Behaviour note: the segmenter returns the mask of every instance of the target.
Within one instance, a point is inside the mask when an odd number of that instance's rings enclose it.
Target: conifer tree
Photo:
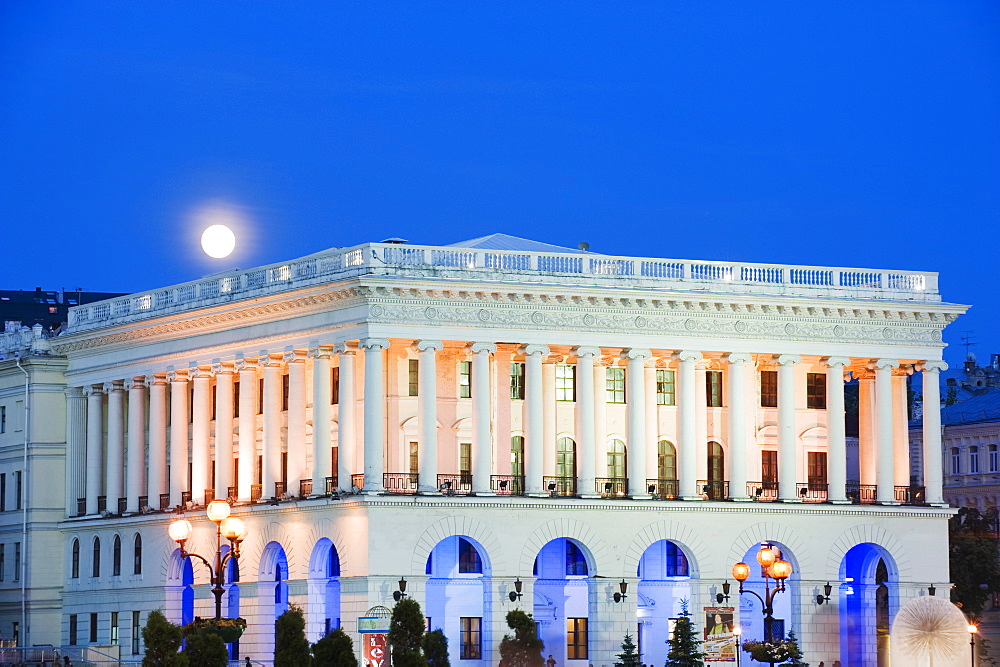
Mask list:
[[[788,655],[786,664],[807,667],[809,665],[802,660],[803,655],[798,645],[794,632],[789,631],[785,644]]]
[[[535,623],[531,615],[519,610],[509,611],[506,617],[507,624],[514,632],[513,636],[505,635],[501,641],[499,648],[501,660],[505,667],[544,667],[544,660],[542,653],[545,643],[537,637]]]
[[[422,639],[425,631],[425,620],[419,604],[411,598],[403,598],[394,606],[390,623],[390,630],[388,636],[388,641],[391,648],[391,660],[394,667],[427,667],[427,661],[421,650]]]
[[[675,624],[673,636],[667,642],[670,648],[667,656],[666,667],[704,667],[703,659],[705,655],[700,649],[702,642],[698,638],[694,627],[692,623],[687,600],[681,600],[682,611]]]
[[[342,628],[337,628],[322,638],[312,646],[313,656],[313,667],[357,667],[358,664],[352,640]]]
[[[225,643],[222,638],[217,634],[203,630],[197,630],[186,634],[186,643],[183,653],[188,659],[188,664],[199,667],[227,667],[229,660],[229,654]]]
[[[428,667],[450,667],[450,661],[448,651],[448,641],[442,630],[437,629],[424,635],[422,641],[423,652],[426,659]]]
[[[312,659],[310,652],[310,646],[305,636],[305,624],[302,609],[295,605],[291,605],[277,620],[277,626],[275,644],[274,667],[309,667]]]
[[[180,627],[170,622],[160,610],[154,610],[148,615],[147,622],[141,632],[145,648],[144,657],[142,663],[143,667],[185,667],[188,663],[187,657],[178,652],[182,641],[182,631]]]
[[[640,667],[640,657],[637,652],[635,644],[633,643],[631,635],[626,634],[623,642],[621,646],[623,651],[622,653],[617,655],[619,661],[615,663],[615,667]]]

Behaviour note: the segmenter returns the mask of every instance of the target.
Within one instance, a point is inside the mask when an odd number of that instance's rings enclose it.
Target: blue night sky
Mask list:
[[[960,332],[973,330],[980,359],[1000,349],[996,255],[1000,161],[1000,6],[993,2],[741,3],[353,3],[61,2],[4,0],[0,6],[0,288],[135,291],[181,282],[233,266],[245,268],[396,235],[416,243],[445,244],[498,231],[571,247],[586,240],[594,251],[611,254],[940,271],[944,300],[976,306],[949,330],[949,362],[961,360]],[[209,260],[196,246],[204,211],[223,211],[240,221],[238,250],[227,260]]]

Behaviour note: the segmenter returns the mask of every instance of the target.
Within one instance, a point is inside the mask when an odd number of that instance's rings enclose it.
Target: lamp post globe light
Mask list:
[[[755,591],[744,589],[744,583],[749,577],[751,572],[750,566],[742,562],[736,563],[732,569],[733,577],[739,581],[739,594],[749,593],[761,600],[764,619],[765,641],[773,641],[773,602],[776,595],[786,589],[785,584],[786,579],[792,574],[793,569],[790,563],[780,558],[780,552],[770,544],[765,542],[758,551],[757,560],[761,567],[765,586],[763,597]]]
[[[975,667],[976,663],[975,656],[975,637],[978,630],[977,625],[971,623],[966,627],[970,637],[970,643],[971,663],[972,667]]]
[[[193,530],[191,522],[183,518],[173,521],[168,528],[168,535],[179,544],[181,559],[194,558],[200,561],[208,568],[210,575],[210,582],[213,586],[212,591],[215,597],[215,619],[221,619],[222,597],[225,591],[225,569],[231,559],[238,568],[239,551],[241,542],[246,538],[247,528],[243,521],[237,517],[230,516],[231,509],[227,501],[217,499],[210,502],[206,509],[207,516],[217,527],[217,546],[214,563],[200,555],[186,550],[185,545]],[[222,548],[222,537],[230,541],[230,550],[223,555]]]

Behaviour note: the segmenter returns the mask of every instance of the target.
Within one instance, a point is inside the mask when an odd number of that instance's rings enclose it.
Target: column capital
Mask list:
[[[95,384],[83,387],[83,392],[85,396],[89,397],[95,395],[102,395],[104,392],[104,384]]]
[[[601,354],[601,348],[594,346],[576,346],[570,351],[578,357],[584,357],[589,356],[596,357]]]
[[[730,364],[744,364],[752,362],[752,355],[748,353],[730,353],[722,357]]]
[[[188,382],[188,371],[181,369],[171,369],[166,373],[166,377],[169,382],[173,383]]]
[[[847,357],[831,356],[821,359],[821,363],[832,369],[837,366],[844,367],[851,365],[851,360]]]
[[[124,384],[124,388],[129,391],[136,388],[140,388],[145,386],[145,376],[137,376],[132,378],[125,380]]]
[[[279,353],[274,354],[262,354],[257,360],[257,366],[260,368],[266,368],[270,367],[279,368],[282,366],[283,358],[283,354]]]
[[[347,354],[354,355],[357,351],[357,344],[349,341],[344,341],[335,344],[333,347],[333,351],[338,354]]]
[[[167,383],[166,374],[161,373],[159,374],[147,375],[144,380],[147,387],[151,387],[155,384],[160,384],[162,385]]]
[[[543,355],[547,355],[550,353],[550,349],[547,345],[530,344],[522,346],[521,350],[524,355],[529,356],[537,354]]]
[[[332,345],[321,345],[309,349],[308,356],[315,359],[324,358],[330,358],[334,352]]]
[[[894,369],[899,367],[899,362],[897,359],[881,358],[870,362],[868,365],[869,370]]]
[[[257,365],[257,360],[254,358],[237,358],[234,363],[234,368],[236,372],[242,372],[255,370]]]
[[[109,393],[113,391],[123,391],[124,388],[123,381],[119,380],[112,381],[103,383],[103,390],[105,393]]]
[[[670,355],[670,359],[682,362],[695,362],[700,360],[704,357],[701,351],[693,350],[681,350]]]
[[[628,360],[640,360],[649,358],[653,355],[649,349],[637,348],[629,348],[621,353],[620,358]]]
[[[496,344],[484,342],[474,342],[467,346],[467,348],[472,354],[491,353],[496,353]]]
[[[369,349],[385,349],[389,348],[390,344],[388,340],[384,338],[367,338],[359,340],[359,344],[362,348]]]
[[[801,357],[798,355],[787,354],[783,354],[776,357],[775,363],[781,366],[790,365],[801,363]]]
[[[418,352],[435,352],[443,350],[443,342],[436,340],[417,340],[412,347]]]
[[[211,379],[214,375],[212,366],[198,366],[191,371],[195,379]]]
[[[305,350],[296,349],[294,350],[286,350],[282,356],[282,360],[285,364],[298,363],[305,363],[308,352]]]
[[[211,369],[213,374],[218,375],[227,374],[231,374],[235,371],[233,362],[217,362],[212,365]]]
[[[82,398],[84,395],[84,387],[73,387],[69,386],[64,389],[67,398]]]
[[[948,370],[949,366],[944,360],[923,360],[914,365],[914,370],[936,372]]]

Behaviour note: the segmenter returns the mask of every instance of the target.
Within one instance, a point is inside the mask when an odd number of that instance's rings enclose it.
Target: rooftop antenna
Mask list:
[[[962,331],[962,337],[961,335],[962,344],[966,349],[966,358],[968,359],[971,352],[971,347],[977,343],[973,339],[974,331]]]

